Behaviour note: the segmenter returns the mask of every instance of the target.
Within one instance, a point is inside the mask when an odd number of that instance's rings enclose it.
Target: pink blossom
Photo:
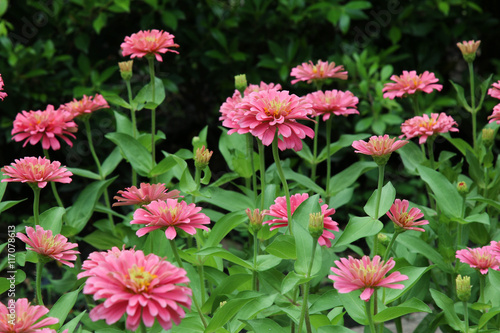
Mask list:
[[[500,124],[500,104],[498,104],[493,108],[493,112],[489,117],[488,115],[489,123],[495,122],[498,124]],[[500,97],[500,91],[499,93],[499,99]]]
[[[178,53],[180,52],[170,49],[179,47],[179,45],[174,43],[174,35],[171,34],[162,30],[153,29],[153,30],[140,31],[129,36],[125,37],[125,41],[121,45],[123,56],[131,55],[131,58],[139,57],[140,58],[147,55],[154,55],[159,62],[162,62],[162,58],[161,54],[168,52]]]
[[[422,91],[426,93],[431,93],[434,89],[440,91],[441,91],[443,86],[435,83],[439,81],[435,76],[434,73],[426,71],[422,74],[417,75],[416,71],[404,71],[401,76],[392,75],[390,79],[396,82],[386,83],[382,90],[384,98],[394,99],[396,97],[406,97],[409,95],[414,94],[418,91]]]
[[[469,264],[473,268],[478,269],[482,275],[487,274],[489,268],[498,271],[499,270],[500,261],[496,258],[495,254],[490,245],[477,248],[469,248],[456,251],[456,257],[463,263]]]
[[[119,202],[114,203],[113,206],[136,205],[145,205],[149,204],[153,201],[180,198],[180,191],[176,190],[168,191],[164,184],[157,184],[141,183],[139,188],[132,186],[125,189],[126,191],[120,190],[116,193],[120,195],[113,198]]]
[[[58,323],[59,319],[52,317],[47,317],[39,321],[38,320],[47,314],[49,311],[45,306],[37,305],[31,305],[27,298],[20,298],[16,300],[9,298],[7,307],[2,303],[0,303],[0,332],[5,333],[56,333],[56,330],[48,328],[50,326]],[[12,318],[12,313],[16,314]],[[63,333],[68,331],[66,329]]]
[[[490,246],[491,253],[496,257],[497,257],[497,259],[500,263],[500,241],[491,241]]]
[[[192,292],[189,288],[183,285],[189,283],[185,270],[177,267],[154,254],[145,255],[142,251],[128,250],[119,251],[113,250],[100,256],[95,255],[90,269],[79,274],[78,278],[88,277],[82,293],[92,295],[95,300],[104,299],[104,302],[98,305],[90,311],[89,316],[92,321],[103,319],[110,325],[120,320],[122,316],[126,314],[126,328],[133,331],[137,330],[142,320],[146,327],[152,327],[156,319],[165,330],[170,330],[173,321],[177,326],[185,315],[184,307],[190,309]],[[86,260],[81,267],[85,270],[88,266]]]
[[[4,166],[0,171],[9,178],[4,179],[0,182],[17,182],[38,184],[36,185],[40,188],[44,188],[50,180],[50,182],[70,183],[72,181],[70,176],[74,175],[64,167],[61,167],[61,163],[57,161],[52,162],[44,157],[26,157],[21,159],[17,159],[9,166]]]
[[[356,259],[350,256],[348,259],[342,258],[334,262],[338,268],[330,267],[334,274],[327,277],[334,281],[334,287],[340,293],[348,293],[360,289],[364,289],[359,298],[365,301],[369,301],[375,289],[381,287],[396,289],[403,289],[405,285],[393,283],[408,280],[408,276],[404,275],[397,271],[392,273],[387,277],[384,276],[395,267],[395,262],[391,257],[385,264],[379,255],[375,255],[372,262],[368,256],[363,256],[362,259]]]
[[[85,114],[89,114],[97,110],[105,108],[110,108],[107,102],[101,94],[97,94],[94,96],[86,96],[85,94],[81,100],[74,99],[73,101],[60,106],[59,110],[63,110],[73,115],[73,117],[77,117]]]
[[[27,236],[22,233],[18,232],[16,236],[31,247],[26,249],[36,252],[41,255],[51,258],[64,264],[70,267],[74,267],[74,264],[68,261],[74,261],[78,258],[75,256],[81,252],[72,249],[76,248],[79,244],[68,242],[68,239],[61,234],[53,235],[51,230],[44,230],[40,225],[36,225],[36,230],[31,227],[26,227],[26,232]]]
[[[264,221],[263,224],[272,224],[270,230],[283,227],[288,227],[288,221],[286,197],[282,196],[275,199],[275,204],[271,205],[267,215],[275,217],[275,219]],[[323,233],[318,239],[318,243],[322,246],[331,247],[331,240],[333,240],[335,236],[331,231],[339,231],[338,223],[332,220],[333,219],[329,216],[335,214],[335,209],[329,209],[327,204],[321,205],[321,213],[324,217],[323,224],[324,228]],[[293,217],[295,211],[300,205],[302,203],[310,197],[307,193],[298,193],[291,196],[290,201],[291,213]]]
[[[344,67],[341,65],[336,67],[334,62],[329,63],[318,60],[317,64],[315,64],[311,61],[308,63],[305,62],[298,66],[293,68],[290,75],[295,77],[296,79],[291,81],[292,85],[300,81],[307,81],[307,83],[317,80],[324,80],[330,78],[336,78],[344,80],[347,80],[348,75],[347,71],[344,71]]]
[[[13,135],[12,139],[17,142],[25,140],[23,147],[27,145],[28,141],[32,145],[37,144],[41,139],[43,149],[51,149],[56,150],[60,149],[60,144],[57,138],[64,140],[71,147],[72,143],[66,136],[76,137],[72,133],[77,132],[77,125],[73,120],[73,116],[67,112],[54,109],[53,105],[48,105],[46,110],[42,111],[23,111],[17,115],[13,123],[13,129],[11,133]]]
[[[404,200],[396,199],[394,203],[386,214],[393,221],[397,228],[400,228],[404,230],[414,230],[418,231],[425,232],[425,229],[416,227],[414,226],[419,226],[429,224],[429,221],[426,220],[416,221],[421,218],[425,215],[418,209],[414,207],[408,211],[409,205],[408,200]]]
[[[273,89],[276,90],[282,90],[282,86],[280,84],[270,83],[268,84],[262,81],[261,81],[259,85],[255,84],[249,84],[245,90],[244,91],[244,96],[246,96],[253,92],[257,92],[260,91]]]
[[[241,103],[242,99],[241,93],[237,90],[235,90],[233,96],[227,98],[220,108],[221,115],[219,119],[224,127],[229,128],[228,135],[237,132],[240,127],[238,123],[243,116],[244,110],[237,107]]]
[[[6,94],[8,93],[3,92],[4,82],[0,73],[0,99],[3,101],[5,97],[9,96]]]
[[[192,203],[188,205],[186,202],[175,199],[168,199],[165,201],[157,200],[136,210],[133,216],[133,220],[129,223],[134,224],[142,224],[147,225],[136,232],[137,236],[141,237],[151,231],[158,229],[166,229],[165,232],[166,237],[171,240],[177,236],[177,229],[180,229],[193,236],[197,231],[196,229],[209,230],[205,225],[210,223],[210,219],[204,214],[200,212],[201,208]]]
[[[328,91],[318,91],[309,94],[305,97],[307,102],[311,104],[313,109],[318,116],[323,115],[323,120],[325,121],[329,119],[332,114],[339,116],[346,116],[350,114],[359,114],[356,108],[359,100],[349,91],[330,90]]]
[[[416,116],[405,121],[401,126],[402,135],[399,138],[406,136],[407,140],[419,136],[419,144],[422,144],[426,142],[427,138],[440,133],[455,132],[459,132],[458,128],[452,127],[458,125],[451,116],[447,116],[444,112],[439,114],[435,113],[431,113],[431,118],[426,113],[421,116]]]
[[[372,136],[367,143],[362,140],[354,141],[351,146],[356,149],[354,153],[359,153],[367,155],[376,156],[386,156],[391,154],[398,149],[402,147],[409,142],[405,140],[396,140],[396,138],[391,138],[386,134],[383,136]]]
[[[456,44],[459,49],[464,56],[464,57],[470,55],[475,55],[479,46],[481,42],[479,39],[479,41],[469,40],[471,41],[466,41],[460,42]]]
[[[488,89],[488,95],[489,95],[494,98],[500,99],[500,80],[497,82],[492,84],[492,88]]]

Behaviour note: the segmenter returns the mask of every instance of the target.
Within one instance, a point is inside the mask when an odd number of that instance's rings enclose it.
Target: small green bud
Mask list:
[[[456,290],[457,296],[461,301],[466,302],[470,299],[471,295],[471,289],[472,287],[470,283],[470,278],[471,277],[467,276],[462,277],[461,275],[458,275],[456,279]]]
[[[460,181],[457,185],[457,189],[460,195],[464,196],[468,194],[469,190],[468,191],[468,187],[465,181]]]
[[[195,163],[195,167],[202,170],[206,168],[208,165],[211,157],[214,151],[210,151],[203,146],[202,147],[197,149],[194,157]]]
[[[132,70],[133,64],[133,60],[128,61],[120,62],[118,63],[120,71],[120,72],[122,79],[127,81],[131,79],[133,73]]]
[[[235,87],[243,96],[244,90],[245,90],[247,86],[247,81],[246,76],[245,74],[235,75]]]
[[[308,229],[310,233],[313,238],[317,239],[323,234],[324,224],[324,215],[319,212],[320,213],[313,213],[309,214],[309,224]]]
[[[482,131],[482,141],[483,145],[487,148],[489,148],[493,145],[494,141],[495,130],[491,128],[484,128]]]
[[[460,43],[457,43],[457,47],[460,49],[464,59],[466,62],[471,63],[474,61],[476,56],[477,50],[481,42],[482,41],[477,41],[471,40],[469,41],[464,41]]]
[[[265,215],[269,212],[266,210],[262,211],[262,212],[258,209],[254,209],[253,212],[250,208],[246,208],[246,213],[249,218],[249,228],[255,233],[259,231],[262,227],[263,222]]]
[[[378,233],[377,236],[377,240],[378,238],[379,243],[385,246],[389,245],[390,239],[387,235],[382,233]]]

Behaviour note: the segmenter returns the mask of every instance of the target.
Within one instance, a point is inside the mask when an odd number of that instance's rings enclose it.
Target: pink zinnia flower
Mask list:
[[[275,217],[275,219],[264,221],[263,224],[271,224],[271,230],[282,227],[288,227],[287,205],[285,196],[275,198],[275,204],[271,205],[267,215]],[[321,205],[321,213],[324,217],[323,223],[324,225],[323,234],[318,239],[318,243],[323,246],[331,247],[331,240],[333,240],[335,236],[331,231],[339,231],[338,223],[332,220],[333,219],[329,216],[335,214],[335,209],[329,209],[327,204]],[[306,193],[298,193],[291,196],[290,199],[291,212],[292,216],[301,203],[308,199],[309,195]]]
[[[426,220],[416,221],[421,218],[425,215],[417,208],[413,207],[408,212],[409,204],[408,200],[404,200],[396,199],[394,203],[386,214],[394,223],[397,227],[403,229],[403,231],[408,230],[414,230],[418,231],[425,232],[425,229],[416,227],[414,226],[419,226],[429,224],[429,221]]]
[[[59,110],[63,110],[68,112],[74,116],[72,117],[77,117],[85,114],[89,114],[97,110],[105,108],[110,108],[107,102],[101,94],[97,94],[94,96],[86,96],[85,94],[81,100],[73,99],[73,101],[60,106]]]
[[[260,91],[273,89],[277,90],[281,90],[282,86],[279,84],[270,83],[268,84],[262,81],[261,81],[259,85],[253,84],[249,84],[247,88],[244,91],[244,96],[246,96],[253,92],[257,92]]]
[[[21,159],[17,159],[9,166],[5,166],[0,170],[5,175],[11,177],[2,180],[1,182],[9,182],[36,183],[39,188],[44,188],[48,181],[66,183],[70,183],[73,174],[64,167],[61,167],[61,163],[57,161],[52,162],[44,157],[26,157]]]
[[[260,139],[264,145],[269,146],[273,141],[277,131],[278,137],[278,146],[281,151],[290,148],[298,151],[302,149],[302,140],[307,136],[313,139],[314,131],[310,128],[296,121],[300,119],[305,119],[309,120],[308,115],[312,113],[312,105],[306,102],[294,94],[290,95],[288,91],[279,91],[272,89],[252,93],[244,98],[238,107],[243,109],[243,115],[239,118],[238,123],[239,129],[236,131],[240,134],[249,132]]]
[[[359,153],[367,155],[376,156],[381,157],[389,155],[393,152],[402,147],[409,142],[405,140],[396,140],[396,138],[391,138],[386,134],[383,136],[372,136],[367,143],[362,140],[354,141],[351,146],[356,149],[354,153]]]
[[[490,245],[477,248],[469,248],[456,251],[456,257],[463,263],[469,264],[473,268],[478,269],[482,275],[487,274],[489,268],[497,271],[500,270],[499,266],[500,262],[492,250]]]
[[[421,116],[416,116],[405,121],[401,126],[402,135],[399,137],[401,138],[405,136],[408,140],[419,135],[419,144],[422,144],[426,142],[427,138],[440,133],[455,132],[459,132],[458,128],[452,127],[458,125],[451,116],[448,116],[443,112],[439,114],[432,112],[430,118],[426,113]]]
[[[488,115],[489,123],[495,122],[498,124],[500,124],[500,104],[498,104],[493,108],[493,112],[489,117]],[[500,99],[500,94],[499,97]]]
[[[497,82],[492,84],[492,88],[488,89],[488,95],[489,95],[494,98],[500,99],[500,80]]]
[[[7,97],[7,93],[3,92],[4,82],[0,73],[0,99],[3,101],[4,98]]]
[[[434,89],[440,91],[441,91],[443,86],[435,83],[439,81],[433,73],[426,71],[422,74],[417,75],[415,71],[404,71],[401,76],[392,75],[390,79],[396,82],[386,83],[382,90],[384,98],[394,99],[396,97],[406,97],[411,94],[414,94],[418,91],[422,91],[426,93],[431,93]]]
[[[311,61],[308,63],[305,62],[298,66],[293,68],[290,75],[296,77],[296,79],[291,81],[292,85],[300,81],[307,81],[307,83],[317,80],[324,80],[330,78],[336,78],[344,80],[347,80],[348,75],[347,71],[344,71],[344,67],[342,65],[336,66],[334,62],[329,63],[318,60],[316,65]]]
[[[168,191],[164,184],[157,184],[141,183],[139,188],[132,186],[125,189],[126,191],[120,190],[116,193],[120,195],[113,198],[119,202],[114,203],[113,206],[136,205],[145,205],[149,204],[154,201],[159,200],[174,199],[180,197],[180,191],[176,190]]]
[[[375,255],[372,262],[368,256],[363,256],[362,259],[356,259],[350,256],[348,259],[343,258],[334,262],[338,268],[330,267],[334,274],[327,277],[334,281],[334,287],[340,293],[348,293],[360,289],[364,289],[359,298],[365,301],[369,301],[375,289],[381,287],[396,289],[403,289],[405,285],[393,283],[408,280],[408,276],[404,275],[397,271],[392,273],[387,277],[384,276],[396,265],[392,258],[385,263],[381,260],[381,256]]]
[[[188,287],[181,285],[189,283],[185,270],[177,267],[154,254],[145,255],[141,250],[123,250],[102,255],[96,265],[92,265],[89,271],[78,274],[78,278],[88,277],[83,290],[83,294],[91,294],[95,300],[104,299],[103,303],[98,305],[90,311],[89,316],[93,322],[104,318],[108,326],[120,320],[123,315],[127,313],[126,328],[133,331],[137,330],[142,320],[146,327],[152,327],[156,319],[165,330],[170,330],[173,321],[177,326],[185,315],[184,307],[190,309],[192,292]],[[81,267],[85,270],[86,260]],[[93,256],[95,260],[99,256]]]
[[[210,219],[204,214],[200,212],[201,208],[192,203],[188,205],[186,202],[175,199],[168,199],[165,201],[157,200],[136,210],[133,215],[133,220],[129,223],[134,224],[142,224],[147,225],[140,229],[135,233],[140,237],[151,231],[158,229],[166,229],[165,232],[166,237],[171,240],[175,238],[177,234],[176,229],[180,229],[189,234],[194,235],[198,229],[209,230],[205,225],[210,223]]]
[[[236,133],[240,127],[238,123],[245,111],[237,107],[241,103],[242,99],[241,93],[237,90],[235,90],[233,96],[227,98],[225,102],[221,105],[220,110],[221,115],[219,119],[224,127],[229,128],[228,134]]]
[[[318,91],[309,94],[305,97],[307,102],[311,103],[313,109],[318,116],[323,114],[323,120],[325,121],[329,119],[332,114],[339,116],[346,116],[350,114],[359,114],[356,108],[359,100],[349,91],[329,90],[331,91]]]
[[[498,261],[500,262],[500,241],[491,241],[490,246],[491,253],[495,256],[496,256]]]
[[[31,227],[26,227],[26,232],[27,236],[22,233],[18,232],[16,236],[31,247],[26,249],[36,252],[41,255],[51,258],[64,264],[70,267],[74,267],[74,263],[68,262],[76,260],[76,255],[81,252],[72,249],[76,248],[79,244],[68,242],[68,239],[61,234],[53,235],[51,230],[44,230],[40,225],[36,225],[36,230]]]
[[[53,105],[48,105],[46,110],[42,111],[23,111],[17,115],[13,123],[13,129],[11,133],[13,135],[12,139],[17,142],[24,140],[23,148],[28,142],[33,145],[37,144],[41,139],[43,149],[47,149],[52,148],[54,151],[60,149],[60,144],[57,137],[63,140],[71,147],[72,143],[66,136],[76,137],[72,133],[77,132],[77,124],[73,121],[73,117],[70,113],[63,111],[55,110]]]
[[[174,35],[171,34],[162,30],[153,29],[153,30],[140,31],[129,36],[125,37],[125,41],[121,45],[123,56],[131,55],[131,58],[139,57],[140,58],[147,55],[154,55],[159,62],[162,62],[162,58],[161,54],[168,52],[179,53],[179,52],[169,48],[178,47],[180,46],[174,43]]]
[[[52,317],[48,317],[38,321],[41,318],[46,315],[49,311],[45,306],[37,305],[31,305],[27,298],[20,298],[16,300],[10,298],[6,307],[3,303],[0,303],[0,332],[5,333],[56,333],[56,330],[48,328],[50,326],[58,323],[60,319]]]

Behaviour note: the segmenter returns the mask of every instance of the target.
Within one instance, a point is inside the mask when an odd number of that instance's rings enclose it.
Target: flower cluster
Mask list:
[[[426,142],[428,138],[440,133],[455,132],[459,132],[458,128],[453,126],[459,126],[452,117],[447,115],[444,112],[439,114],[435,113],[431,113],[430,117],[426,113],[422,116],[416,116],[405,121],[401,126],[402,135],[399,138],[405,137],[408,139],[419,136],[419,144],[422,144]]]
[[[435,83],[439,81],[434,74],[427,71],[421,74],[417,75],[416,71],[404,71],[401,76],[392,75],[390,79],[395,82],[386,83],[382,91],[386,93],[382,94],[384,98],[394,99],[396,97],[406,97],[419,91],[430,93],[434,90],[441,91],[443,86]]]

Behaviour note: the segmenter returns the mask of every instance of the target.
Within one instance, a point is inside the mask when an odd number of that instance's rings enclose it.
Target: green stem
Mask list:
[[[147,333],[147,329],[145,325],[145,324],[141,318],[140,322],[139,331],[142,333]]]
[[[376,198],[375,214],[375,218],[378,219],[379,215],[380,204],[383,185],[384,179],[384,175],[385,165],[379,165],[378,168],[379,173],[378,176],[378,184]],[[373,250],[373,256],[377,254],[378,250],[378,238],[376,233],[373,240],[374,241]]]
[[[38,263],[37,261],[36,268],[36,292],[37,304],[42,306],[44,305],[42,297],[41,285],[41,281],[43,270],[43,260],[44,259],[39,256]]]
[[[252,175],[252,185],[255,198],[256,196],[257,198],[257,181],[255,169],[254,164],[254,150],[253,135],[249,133],[246,134],[247,154],[251,165]]]
[[[468,66],[469,70],[470,88],[470,92],[472,115],[473,147],[475,153],[477,148],[476,142],[477,132],[477,128],[476,115],[477,111],[475,105],[475,99],[474,76],[473,63],[469,61]]]
[[[200,280],[200,289],[202,300],[202,304],[206,303],[205,302],[205,293],[206,295],[205,287],[204,268],[203,262],[200,261],[198,267],[198,273]]]
[[[306,327],[307,333],[311,333],[312,331],[310,323],[308,319],[308,299],[310,287],[310,280],[302,285],[303,289],[303,299],[301,312],[300,319],[298,327],[298,331],[301,332],[303,322],[306,321]],[[307,273],[306,278],[310,277],[314,261],[315,253],[316,253],[317,243],[318,239],[313,237],[313,241],[311,258],[309,264]]]
[[[153,169],[156,164],[155,144],[156,122],[156,107],[151,108],[151,147],[152,165]],[[154,59],[151,55],[146,58],[148,59],[150,76],[152,92],[152,102],[155,103],[155,76],[154,63]]]
[[[196,190],[199,191],[201,187],[201,172],[202,170],[198,168],[195,168],[195,179],[194,179],[196,186]],[[195,203],[196,197],[196,196],[193,192],[192,197],[192,203]]]
[[[427,143],[428,152],[429,156],[430,164],[431,169],[435,170],[435,165],[434,152],[433,147],[434,137],[430,138],[428,138]]]
[[[485,275],[484,275],[479,272],[478,271],[479,276],[480,288],[480,292],[479,303],[484,303],[484,293],[485,279]]]
[[[418,116],[420,116],[420,110],[418,100],[418,96],[417,94],[413,94],[412,97],[413,106],[415,115]]]
[[[395,318],[394,321],[396,328],[397,333],[403,333],[403,329],[401,317],[397,317],[399,318]]]
[[[253,238],[253,289],[254,291],[258,291],[259,287],[258,277],[257,270],[257,260],[259,243],[258,242],[257,231],[254,231]]]
[[[311,180],[315,181],[317,164],[317,148],[318,144],[319,126],[319,116],[316,116],[315,121],[315,125],[314,132],[315,134],[313,140],[313,159],[311,162]]]
[[[330,192],[330,188],[331,166],[330,151],[331,133],[332,121],[332,117],[331,117],[327,120],[326,125],[326,143],[327,155],[326,153],[327,159],[326,157],[327,165],[326,186],[326,198],[325,200],[327,204],[329,204]]]
[[[389,256],[393,245],[397,237],[401,232],[402,231],[395,231],[388,246],[384,255],[383,259],[384,263],[385,261],[386,263]]]
[[[484,167],[484,182],[485,186],[483,192],[483,197],[486,198],[487,198],[488,194],[488,190],[489,176],[488,172],[489,172],[487,167]]]
[[[133,99],[131,87],[130,80],[125,80],[126,85],[127,89],[128,97],[130,108],[132,125],[133,137],[137,139],[137,129],[136,114],[136,110],[134,106],[133,105]],[[133,167],[131,168],[132,178],[132,184],[133,186],[137,186],[137,174]]]
[[[372,333],[376,333],[375,327],[373,319],[372,304],[372,297],[370,300],[365,302],[366,310],[366,314],[369,322],[370,332]]]
[[[468,307],[468,302],[464,301],[463,300],[464,313],[465,331],[465,333],[469,333],[469,324]]]
[[[31,186],[33,190],[34,194],[33,211],[35,225],[39,225],[40,223],[39,212],[39,208],[40,194],[41,190],[36,183]]]
[[[266,186],[265,175],[266,169],[265,165],[265,161],[264,146],[261,141],[262,140],[257,140],[258,144],[258,148],[260,163],[260,171],[261,191],[261,204],[260,208],[261,212],[264,208],[265,200],[265,184]]]
[[[287,212],[288,226],[291,234],[293,235],[291,207],[290,200],[290,195],[289,190],[285,176],[281,165],[281,161],[279,157],[278,148],[278,132],[276,131],[274,139],[272,143],[272,147],[273,155],[278,173],[283,185],[283,187],[285,194],[287,206]]]
[[[59,195],[56,187],[55,182],[50,182],[51,188],[56,201],[60,207],[64,208],[64,206],[61,199]],[[48,150],[44,149],[43,149],[45,157],[50,160],[50,158]]]

